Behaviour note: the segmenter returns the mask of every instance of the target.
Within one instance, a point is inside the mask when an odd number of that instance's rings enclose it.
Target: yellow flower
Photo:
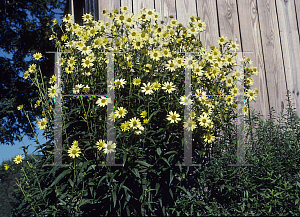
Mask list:
[[[152,88],[153,90],[153,88],[150,83],[149,81],[148,84],[143,83],[144,87],[141,87],[143,94],[145,91],[145,95],[148,95],[146,94],[151,95],[153,92]]]
[[[173,93],[171,92],[177,90],[174,88],[175,86],[174,87],[172,82],[165,82],[164,84],[164,88],[163,86],[162,89],[166,89],[166,92],[171,93]]]
[[[53,21],[53,25],[56,25],[58,22],[56,18],[51,21]]]
[[[147,113],[146,111],[142,111],[142,113],[140,114],[144,119],[146,117]]]
[[[149,119],[144,119],[144,123],[148,123],[149,121]]]
[[[14,162],[17,164],[21,163],[23,158],[24,158],[22,154],[21,156],[19,155],[18,155],[14,158]]]
[[[49,83],[51,84],[54,83],[56,78],[54,74],[50,79]]]
[[[109,153],[114,152],[114,150],[116,147],[116,143],[113,143],[112,145],[112,141],[109,141],[108,144],[104,143],[103,145],[104,151],[105,154]]]
[[[23,109],[23,105],[20,105],[16,108],[19,110]]]
[[[7,164],[4,165],[6,171],[7,170],[9,169],[9,165]]]
[[[140,85],[141,84],[141,80],[138,76],[137,78],[134,78],[133,83],[135,86]]]
[[[33,55],[34,59],[39,60],[41,57],[42,59],[42,54],[38,52],[39,53],[36,53]]]
[[[184,123],[184,129],[185,127],[188,131],[192,131],[197,127],[195,122],[190,119],[192,118],[190,118],[185,122]]]
[[[181,120],[181,119],[179,114],[176,114],[176,110],[174,113],[171,111],[170,111],[168,116],[167,119],[168,120],[172,123],[179,123],[177,122]]]
[[[71,146],[71,147],[68,151],[70,157],[75,158],[75,157],[79,157],[79,155],[81,152],[79,147],[75,146]]]
[[[138,129],[139,127],[140,125],[141,127],[141,123],[139,119],[139,118],[134,117],[134,118],[131,119],[129,123],[129,126],[134,129]]]
[[[27,79],[29,76],[30,75],[28,71],[25,71],[24,75],[23,76],[24,79]]]
[[[47,123],[47,118],[43,118],[43,120],[42,118],[38,124],[39,126],[39,129],[45,129],[48,122]]]
[[[211,134],[207,134],[202,138],[205,138],[204,141],[210,143],[211,143],[215,140],[215,136],[214,136]]]
[[[105,141],[100,139],[96,144],[98,146],[98,150],[101,151],[103,149],[105,142]]]
[[[103,107],[106,105],[108,104],[106,103],[111,103],[111,99],[109,98],[107,99],[103,96],[100,97],[102,98],[99,98],[96,102],[97,105]]]
[[[127,112],[126,109],[125,109],[122,107],[118,108],[118,110],[116,112],[116,117],[121,118],[121,117],[124,118],[124,116],[125,116]]]
[[[78,141],[76,140],[75,139],[72,143],[73,146],[78,147]]]

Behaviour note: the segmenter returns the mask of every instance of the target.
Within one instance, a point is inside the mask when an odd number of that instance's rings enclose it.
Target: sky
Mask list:
[[[15,141],[14,140],[15,145],[7,144],[1,144],[0,142],[0,165],[1,165],[3,161],[10,160],[16,156],[19,155],[24,154],[22,149],[21,147],[25,145],[30,145],[28,148],[28,152],[31,153],[35,150],[37,145],[34,140],[35,139],[29,139],[29,137],[25,136],[24,136],[21,142]],[[35,126],[37,126],[37,132],[36,130],[37,140],[38,140],[40,144],[44,144],[47,140],[42,135],[44,130],[38,130],[37,122],[34,122]],[[13,56],[10,54],[8,54],[0,50],[0,56],[5,57],[11,58]],[[56,15],[56,19],[57,19],[60,24],[62,20],[59,15]],[[55,10],[55,12],[62,13],[64,12],[60,10]],[[19,76],[23,77],[23,72],[19,72]],[[24,59],[28,61],[29,58]],[[37,152],[34,153],[37,154]]]

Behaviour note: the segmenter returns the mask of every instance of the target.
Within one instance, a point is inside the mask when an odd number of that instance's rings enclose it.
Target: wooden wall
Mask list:
[[[103,9],[110,11],[115,8],[119,10],[121,6],[128,6],[134,14],[139,13],[141,8],[154,9],[159,13],[164,21],[168,21],[171,18],[164,18],[172,15],[185,26],[187,26],[190,15],[198,16],[205,22],[207,26],[205,31],[199,34],[199,38],[209,51],[211,46],[218,46],[217,41],[218,37],[225,36],[241,45],[237,51],[253,51],[244,55],[248,57],[253,61],[253,66],[257,68],[259,75],[253,75],[254,83],[251,89],[257,88],[259,92],[255,102],[250,102],[250,108],[260,112],[263,116],[264,121],[268,116],[272,106],[275,110],[276,114],[285,113],[288,106],[286,95],[288,89],[291,93],[291,102],[297,110],[296,114],[300,117],[300,45],[299,41],[300,11],[300,0],[89,0],[81,1],[75,1],[80,2],[81,6],[77,3],[75,10],[76,17],[81,17],[82,13],[92,12],[95,18],[107,22],[111,21],[105,16],[101,14]]]

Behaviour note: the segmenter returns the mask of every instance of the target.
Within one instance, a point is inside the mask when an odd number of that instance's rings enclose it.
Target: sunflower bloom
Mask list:
[[[22,156],[24,155],[18,155],[14,158],[14,162],[17,164],[21,163],[24,157]]]
[[[4,165],[6,171],[7,170],[9,169],[9,165],[7,164]]]

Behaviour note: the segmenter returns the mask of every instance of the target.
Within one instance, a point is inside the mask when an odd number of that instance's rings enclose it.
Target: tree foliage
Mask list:
[[[53,0],[37,0],[33,1],[25,0],[0,0],[0,48],[5,52],[12,55],[12,58],[5,56],[0,57],[0,77],[1,75],[0,86],[1,89],[0,94],[0,143],[5,144],[11,143],[13,146],[16,140],[21,141],[21,138],[17,137],[20,133],[24,133],[32,139],[34,134],[32,128],[36,129],[34,125],[31,127],[27,118],[23,112],[17,110],[17,105],[23,105],[25,110],[29,112],[29,118],[31,123],[35,122],[37,117],[41,117],[42,113],[42,108],[38,106],[34,116],[30,102],[34,103],[38,98],[37,88],[32,85],[30,79],[25,80],[22,75],[35,60],[31,57],[34,53],[39,52],[43,54],[43,58],[40,64],[44,78],[44,82],[48,81],[53,74],[54,70],[54,55],[45,53],[56,49],[53,41],[49,41],[49,36],[51,32],[50,24],[57,13],[55,10],[59,9],[64,10],[65,6],[65,1]]]

